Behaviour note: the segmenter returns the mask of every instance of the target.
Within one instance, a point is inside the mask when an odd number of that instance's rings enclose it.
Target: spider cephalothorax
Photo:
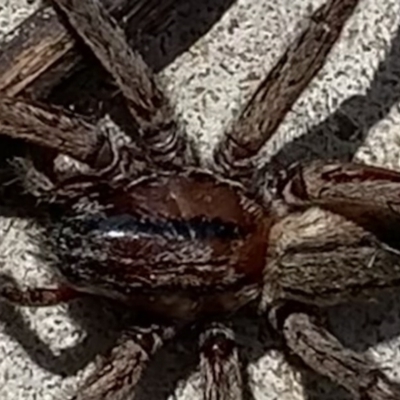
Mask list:
[[[43,253],[60,276],[60,287],[20,290],[13,281],[4,277],[0,290],[1,298],[21,305],[44,306],[72,300],[86,294],[115,300],[143,313],[155,322],[146,333],[129,330],[73,399],[124,399],[132,396],[144,365],[151,354],[183,324],[208,322],[200,340],[204,399],[239,400],[244,396],[238,356],[232,332],[214,321],[247,306],[253,306],[272,323],[287,349],[302,359],[305,364],[349,390],[355,398],[375,400],[400,399],[400,390],[366,357],[345,348],[323,328],[314,314],[315,309],[358,299],[369,298],[385,289],[400,286],[400,252],[391,232],[398,231],[399,173],[350,163],[318,162],[296,165],[285,171],[269,169],[268,174],[256,172],[254,162],[260,149],[270,138],[289,109],[322,65],[358,0],[330,0],[314,13],[302,35],[291,45],[261,85],[215,151],[212,166],[207,169],[200,163],[179,127],[170,104],[139,54],[128,47],[121,30],[97,0],[54,0],[55,6],[115,80],[124,98],[142,147],[142,155],[134,143],[137,136],[122,142],[111,134],[100,134],[97,128],[78,116],[46,108],[18,98],[5,97],[0,100],[0,132],[69,156],[87,165],[84,171],[64,173],[19,160],[19,173],[27,191],[57,211],[46,222],[41,239]]]
[[[245,196],[242,189],[236,185],[232,186],[204,172],[187,171],[179,173],[160,173],[127,185],[123,184],[111,185],[105,183],[92,187],[86,198],[71,201],[70,214],[57,222],[47,236],[54,241],[53,251],[59,254],[58,268],[69,282],[82,290],[107,295],[160,315],[191,320],[201,315],[234,311],[255,298],[261,281],[266,256],[267,238],[272,222],[272,217],[253,201]]]

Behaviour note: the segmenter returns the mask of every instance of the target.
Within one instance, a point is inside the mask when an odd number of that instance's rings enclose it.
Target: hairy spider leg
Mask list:
[[[254,164],[253,160],[263,145],[269,141],[293,105],[325,63],[330,51],[340,36],[344,26],[358,4],[359,0],[330,0],[317,9],[307,20],[307,25],[301,34],[291,43],[275,65],[258,87],[239,117],[225,133],[221,141],[214,151],[214,160],[215,168],[221,171],[230,178],[240,180],[245,183],[254,175]]]
[[[234,333],[229,326],[218,323],[212,323],[206,327],[200,336],[200,370],[202,386],[203,386],[204,400],[241,400],[243,396],[243,384],[238,350],[235,342]]]
[[[139,135],[145,145],[145,149],[149,154],[149,159],[163,165],[184,165],[188,163],[188,143],[186,138],[180,130],[174,114],[173,108],[158,84],[150,69],[138,52],[130,48],[122,30],[99,1],[60,0],[52,1],[64,12],[70,23],[86,44],[90,48],[106,70],[111,74],[123,95],[129,110],[137,126]]]

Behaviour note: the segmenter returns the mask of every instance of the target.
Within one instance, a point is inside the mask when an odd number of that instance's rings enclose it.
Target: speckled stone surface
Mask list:
[[[265,151],[266,158],[273,156],[285,164],[308,157],[352,159],[400,170],[400,4],[398,0],[361,0],[357,11],[348,23],[340,41],[331,54],[329,62],[295,105]],[[162,37],[148,41],[147,57],[155,68],[161,69],[165,85],[177,106],[182,122],[197,141],[206,158],[216,140],[251,94],[264,74],[282,52],[287,42],[297,34],[304,18],[323,1],[317,0],[281,0],[193,1],[177,10],[176,21]],[[105,348],[112,338],[114,321],[109,308],[87,302],[74,305],[35,310],[23,309],[16,311],[5,305],[0,305],[0,400],[63,400],[89,371],[93,354]],[[304,377],[285,362],[279,350],[271,349],[271,339],[266,335],[259,335],[254,320],[239,320],[238,339],[248,362],[248,381],[255,400],[346,399],[346,394],[312,374]],[[368,351],[391,376],[400,381],[400,296],[393,295],[376,304],[338,307],[330,312],[330,327],[343,342],[360,351]],[[200,399],[194,342],[189,341],[169,347],[158,355],[143,379],[139,397],[149,400],[174,399]],[[27,233],[34,234],[36,228],[31,222],[3,217],[1,221],[0,260],[1,269],[9,272],[26,285],[52,282],[52,275],[44,265],[37,265]],[[0,36],[1,40],[37,6],[38,2],[28,5],[27,0],[0,0]],[[192,43],[191,47],[182,53],[182,43]]]

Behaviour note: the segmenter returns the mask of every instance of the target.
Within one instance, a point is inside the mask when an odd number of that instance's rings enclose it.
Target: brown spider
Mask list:
[[[229,328],[215,321],[246,306],[253,306],[270,322],[282,340],[285,349],[299,358],[309,367],[344,387],[357,399],[386,400],[400,398],[400,387],[386,377],[368,358],[342,346],[322,325],[316,309],[360,299],[368,299],[386,289],[399,286],[400,270],[399,246],[393,235],[399,227],[399,194],[400,174],[382,169],[349,163],[317,162],[293,166],[286,171],[257,171],[254,167],[259,150],[271,137],[289,109],[323,64],[328,53],[357,4],[358,0],[330,0],[313,14],[306,29],[288,49],[263,82],[215,151],[211,169],[202,168],[177,123],[172,108],[142,58],[127,45],[122,31],[96,0],[53,0],[57,8],[114,79],[124,97],[142,147],[142,155],[137,145],[101,131],[80,117],[10,97],[0,99],[0,128],[2,133],[66,154],[88,165],[83,173],[60,174],[47,167],[45,173],[27,160],[17,163],[25,188],[53,210],[42,235],[43,254],[61,275],[58,288],[35,288],[20,290],[12,279],[2,276],[0,297],[15,304],[29,306],[47,306],[70,301],[86,295],[106,297],[139,311],[158,322],[144,331],[128,330],[110,354],[99,362],[93,375],[73,399],[125,399],[131,395],[150,356],[183,325],[197,323],[204,326],[200,338],[200,365],[205,399],[236,400],[243,398],[241,370],[233,333]]]

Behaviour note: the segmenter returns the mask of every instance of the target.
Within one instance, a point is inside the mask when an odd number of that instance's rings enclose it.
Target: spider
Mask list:
[[[60,275],[57,288],[21,288],[10,278],[1,276],[0,295],[2,299],[21,306],[48,306],[72,301],[86,295],[107,298],[142,313],[154,322],[144,330],[128,329],[110,353],[98,362],[94,372],[73,399],[124,399],[133,396],[142,372],[151,356],[183,327],[195,324],[200,330],[200,368],[205,399],[236,400],[243,398],[241,366],[232,331],[224,318],[246,307],[254,307],[274,328],[285,350],[302,360],[305,365],[347,389],[357,399],[386,400],[400,398],[400,386],[388,379],[370,359],[347,348],[325,329],[319,314],[320,309],[345,302],[370,298],[386,289],[398,286],[400,271],[398,244],[392,234],[399,225],[398,192],[400,173],[358,164],[319,161],[294,165],[287,169],[268,170],[255,168],[260,149],[272,136],[287,112],[321,67],[357,4],[358,0],[329,0],[314,13],[302,34],[289,47],[261,84],[215,150],[212,165],[204,166],[177,123],[173,108],[140,55],[129,47],[120,28],[97,0],[53,0],[56,9],[111,75],[124,97],[135,135],[130,140],[102,130],[76,115],[17,98],[3,97],[0,101],[0,125],[3,134],[20,138],[67,155],[87,166],[66,172],[36,164],[27,159],[15,163],[26,190],[52,209],[40,239],[44,257]]]

